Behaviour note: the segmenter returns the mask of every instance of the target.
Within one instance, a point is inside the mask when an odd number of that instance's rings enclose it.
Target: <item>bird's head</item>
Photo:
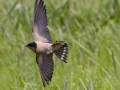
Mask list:
[[[33,51],[36,52],[37,44],[34,42],[30,42],[32,43],[28,43],[25,47],[27,47]]]

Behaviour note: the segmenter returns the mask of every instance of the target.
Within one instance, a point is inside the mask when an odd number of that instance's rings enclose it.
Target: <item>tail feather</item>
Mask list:
[[[68,52],[68,47],[67,43],[66,43],[63,41],[56,41],[53,45],[53,50],[55,55],[59,58],[66,63],[68,62],[65,60],[67,60]]]

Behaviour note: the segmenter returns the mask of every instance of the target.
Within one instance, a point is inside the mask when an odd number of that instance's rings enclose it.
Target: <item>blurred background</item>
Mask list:
[[[47,9],[49,28],[51,35],[53,39],[53,43],[58,40],[63,40],[67,42],[69,46],[69,51],[68,62],[67,64],[58,59],[55,55],[54,58],[54,72],[52,80],[50,83],[50,85],[43,89],[43,87],[39,71],[36,62],[35,57],[35,53],[28,49],[24,47],[28,42],[32,42],[31,32],[32,28],[33,12],[35,0],[0,0],[0,90],[119,90],[120,88],[120,29],[120,8],[119,4],[120,0],[61,0],[44,0]]]

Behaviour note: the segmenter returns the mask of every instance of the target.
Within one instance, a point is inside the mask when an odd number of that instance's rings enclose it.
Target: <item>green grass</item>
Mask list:
[[[66,64],[60,60],[54,55],[54,72],[52,80],[49,85],[45,89],[42,84],[40,74],[36,62],[34,53],[28,49],[24,47],[27,43],[33,41],[31,36],[32,20],[33,14],[34,0],[0,0],[0,42],[1,40],[0,47],[0,90],[119,90],[120,88],[120,8],[119,4],[120,0],[103,0],[105,1],[99,0],[44,0],[46,5],[48,17],[49,25],[50,32],[53,39],[53,43],[59,40],[63,40],[67,42],[69,46],[69,50],[68,63]]]

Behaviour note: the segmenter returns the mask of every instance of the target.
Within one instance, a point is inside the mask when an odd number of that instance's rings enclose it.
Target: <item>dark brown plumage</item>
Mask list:
[[[36,61],[39,67],[39,68],[41,75],[42,81],[45,88],[47,82],[47,84],[49,84],[49,80],[50,82],[52,77],[54,64],[53,62],[53,58],[52,60],[53,56],[53,53],[50,54],[36,54]]]

